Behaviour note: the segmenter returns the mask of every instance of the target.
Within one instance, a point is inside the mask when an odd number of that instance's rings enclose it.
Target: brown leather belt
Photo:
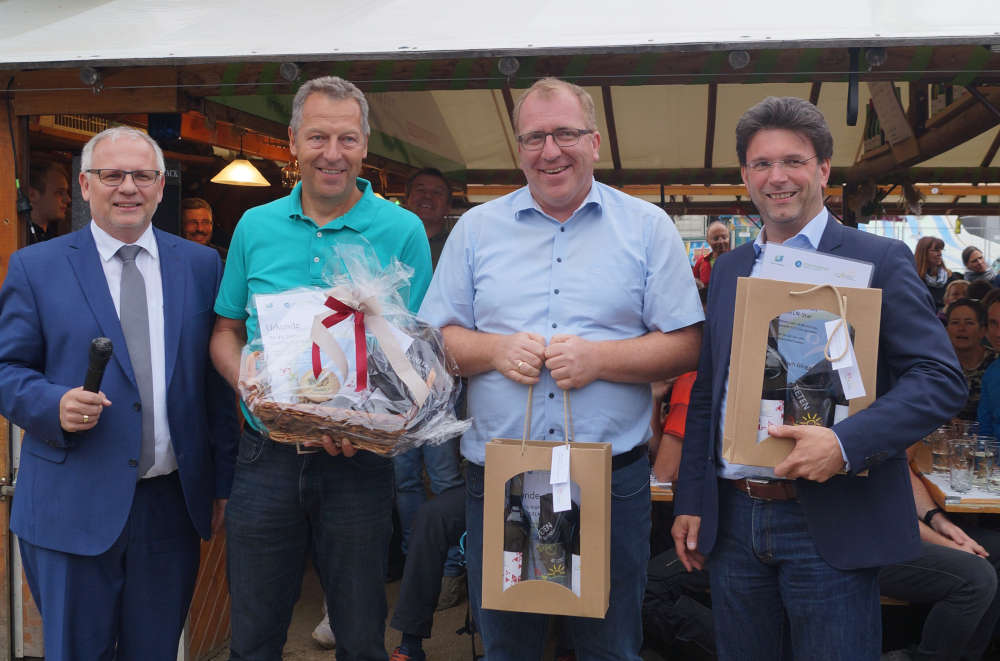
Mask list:
[[[794,482],[787,480],[768,480],[748,478],[740,479],[723,479],[722,481],[728,483],[737,490],[755,499],[770,501],[784,501],[797,499],[797,490]]]

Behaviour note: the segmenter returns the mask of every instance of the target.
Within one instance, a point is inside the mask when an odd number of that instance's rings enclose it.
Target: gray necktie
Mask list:
[[[155,462],[154,408],[153,387],[148,309],[144,279],[135,262],[136,257],[142,248],[136,245],[123,245],[116,253],[123,264],[120,291],[120,320],[134,374],[140,391],[142,422],[142,441],[138,472],[139,477],[143,476]]]

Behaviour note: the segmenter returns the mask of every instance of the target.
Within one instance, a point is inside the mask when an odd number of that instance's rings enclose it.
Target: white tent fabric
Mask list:
[[[588,0],[509,0],[505,2],[434,0],[300,0],[291,4],[262,0],[5,0],[0,3],[0,62],[6,66],[62,62],[69,63],[111,61],[194,61],[222,58],[305,56],[404,56],[415,53],[430,54],[526,52],[541,49],[568,51],[584,49],[627,50],[655,46],[806,44],[843,40],[986,43],[1000,38],[1000,10],[995,0],[952,0],[945,5],[937,0],[841,0],[834,5],[807,8],[798,0],[679,2],[636,0],[611,3]]]

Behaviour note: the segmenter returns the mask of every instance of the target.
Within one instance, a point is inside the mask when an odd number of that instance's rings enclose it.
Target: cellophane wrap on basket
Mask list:
[[[470,422],[456,419],[455,408],[460,386],[449,369],[440,331],[408,312],[400,291],[407,289],[412,270],[395,259],[383,270],[372,249],[355,245],[337,246],[327,269],[328,288],[298,288],[275,294],[257,294],[250,303],[257,311],[261,334],[244,348],[239,391],[256,421],[278,442],[296,443],[319,440],[320,434],[329,434],[337,441],[348,438],[355,447],[391,456],[421,445],[441,443],[466,431]]]

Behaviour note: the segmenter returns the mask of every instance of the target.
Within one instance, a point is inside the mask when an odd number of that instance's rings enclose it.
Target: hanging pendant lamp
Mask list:
[[[228,185],[265,187],[271,185],[267,180],[251,162],[245,158],[243,151],[243,139],[245,132],[241,134],[240,152],[236,158],[226,166],[209,181],[215,183]]]

